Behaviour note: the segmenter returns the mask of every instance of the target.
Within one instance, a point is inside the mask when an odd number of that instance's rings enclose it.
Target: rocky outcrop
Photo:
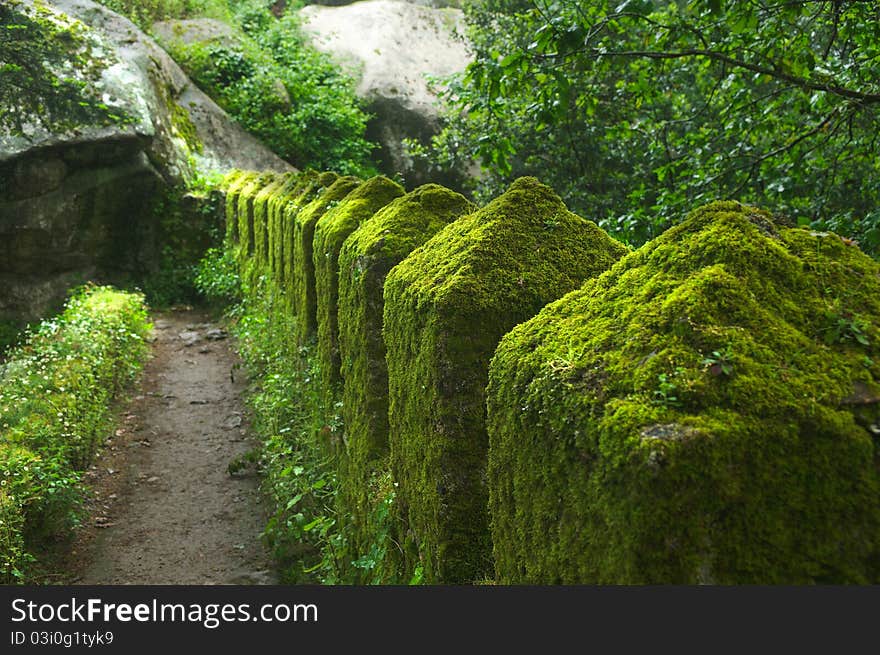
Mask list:
[[[305,31],[313,46],[329,54],[358,79],[357,93],[365,101],[367,110],[376,117],[369,123],[367,137],[380,144],[378,158],[384,173],[403,173],[408,186],[434,181],[444,183],[445,176],[432,171],[431,180],[407,154],[402,145],[403,139],[410,138],[426,143],[440,129],[440,100],[429,84],[426,76],[443,77],[464,70],[469,61],[468,46],[462,36],[464,24],[462,11],[451,8],[438,9],[394,0],[368,0],[340,7],[308,6],[301,11]]]
[[[40,31],[54,30],[70,42],[71,64],[50,72],[62,80],[71,76],[71,69],[87,64],[93,74],[84,90],[106,111],[101,119],[60,126],[37,115],[23,117],[16,129],[0,124],[0,294],[0,318],[37,318],[63,297],[68,287],[94,278],[112,281],[137,278],[157,263],[156,202],[164,188],[193,178],[197,173],[241,167],[290,171],[290,167],[233,123],[223,111],[194,86],[165,52],[128,20],[88,0],[55,0],[49,4],[22,0],[11,7],[34,21]]]

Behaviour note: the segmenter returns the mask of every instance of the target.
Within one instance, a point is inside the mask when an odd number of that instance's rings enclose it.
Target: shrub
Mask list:
[[[236,19],[240,29],[233,44],[217,41],[210,41],[188,44],[174,40],[163,44],[194,81],[247,130],[256,136],[277,154],[298,167],[329,168],[345,174],[370,175],[376,172],[369,159],[373,146],[364,137],[368,116],[360,109],[351,80],[323,54],[307,45],[301,33],[298,17],[291,11],[277,19],[264,7],[251,3],[239,11]]]
[[[60,317],[43,322],[25,338],[24,343],[11,351],[7,362],[0,369],[0,480],[4,496],[0,498],[0,544],[4,549],[0,556],[6,581],[24,580],[23,564],[27,559],[22,544],[45,534],[64,532],[76,522],[75,512],[81,493],[78,473],[91,461],[108,428],[109,403],[140,368],[147,351],[145,340],[150,328],[142,296],[103,287],[87,287],[75,292]]]

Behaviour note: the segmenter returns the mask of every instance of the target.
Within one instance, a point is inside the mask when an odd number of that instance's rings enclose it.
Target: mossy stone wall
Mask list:
[[[384,176],[377,176],[365,182],[346,196],[340,203],[327,211],[316,223],[313,241],[313,263],[315,272],[318,354],[323,388],[329,391],[341,383],[337,316],[338,308],[338,285],[339,253],[345,241],[358,227],[391,201],[405,194],[403,187]]]
[[[253,200],[253,219],[254,239],[253,270],[256,275],[268,273],[270,269],[270,218],[269,204],[271,199],[277,196],[286,181],[286,175],[277,174],[256,193]]]
[[[387,276],[384,293],[384,334],[387,350],[390,411],[389,415],[392,468],[422,560],[427,582],[471,583],[491,573],[492,565],[487,513],[485,399],[489,360],[502,336],[514,326],[536,314],[544,305],[608,269],[627,250],[593,223],[570,213],[552,190],[531,178],[521,178],[505,193],[484,208],[447,226],[393,269]]]
[[[474,582],[488,577],[504,583],[878,583],[880,573],[880,504],[877,447],[880,429],[880,267],[848,240],[784,225],[765,212],[729,201],[702,207],[668,232],[631,254],[588,221],[570,214],[553,191],[526,177],[480,211],[449,190],[431,184],[401,197],[392,182],[379,185],[389,196],[375,199],[367,183],[329,173],[280,176],[239,172],[225,179],[228,244],[237,251],[243,273],[270,283],[249,286],[249,293],[276,293],[290,298],[276,310],[297,313],[301,344],[312,339],[317,323],[316,298],[321,297],[321,350],[331,376],[340,365],[345,447],[337,450],[339,523],[346,526],[349,564],[376,545],[405,556],[387,556],[381,568],[406,581],[418,566],[425,582]],[[397,524],[381,533],[394,545],[376,543],[375,511],[392,497]]]
[[[315,336],[317,328],[315,274],[313,259],[313,239],[316,224],[322,215],[331,207],[343,200],[347,195],[361,184],[360,180],[352,176],[345,176],[337,179],[328,187],[319,189],[315,198],[301,208],[293,220],[293,254],[292,305],[293,311],[297,316],[297,338],[303,344]]]
[[[234,170],[223,179],[223,192],[225,196],[226,238],[227,242],[231,244],[239,244],[239,234],[237,218],[239,198],[243,188],[246,184],[259,175],[253,172]]]
[[[505,336],[491,364],[488,397],[490,508],[497,580],[503,583],[877,583],[880,522],[877,440],[880,429],[880,266],[836,235],[780,226],[767,213],[732,202],[720,202],[696,210],[684,221]]]
[[[379,479],[388,470],[388,379],[385,344],[382,335],[384,302],[383,289],[388,272],[442,228],[461,216],[472,212],[477,208],[461,195],[439,185],[432,184],[422,186],[390,203],[365,222],[344,242],[339,257],[339,296],[338,305],[339,345],[343,383],[342,410],[345,428],[345,446],[340,459],[340,485],[341,505],[352,529],[356,553],[363,554],[372,540],[370,517],[375,503],[372,497]]]

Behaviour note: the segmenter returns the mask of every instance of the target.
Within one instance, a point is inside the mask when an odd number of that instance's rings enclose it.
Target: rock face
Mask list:
[[[0,319],[33,319],[50,310],[70,286],[92,279],[119,281],[138,277],[155,266],[157,257],[155,201],[161,197],[165,186],[191,179],[197,171],[225,170],[235,167],[282,170],[291,168],[233,123],[224,112],[192,84],[176,64],[157,45],[128,20],[88,0],[56,0],[48,4],[22,0],[13,9],[57,26],[63,34],[72,34],[74,54],[89,58],[98,75],[90,83],[115,119],[56,128],[41,121],[40,116],[24,117],[22,130],[0,130]]]
[[[376,116],[368,127],[367,137],[380,144],[379,161],[385,173],[402,173],[409,187],[431,181],[445,184],[448,180],[434,172],[429,181],[426,171],[419,170],[403,150],[402,139],[411,138],[426,143],[440,129],[439,98],[429,88],[425,75],[442,77],[464,70],[470,60],[466,42],[455,33],[464,33],[463,13],[453,8],[438,9],[392,0],[367,0],[340,7],[307,6],[301,12],[305,31],[314,46],[332,56],[358,79],[357,93],[365,100],[367,110]]]

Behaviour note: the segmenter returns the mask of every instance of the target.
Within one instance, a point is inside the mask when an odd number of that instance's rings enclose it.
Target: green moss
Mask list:
[[[394,476],[422,559],[426,582],[468,582],[483,578],[492,567],[487,515],[485,397],[489,361],[500,338],[512,327],[536,314],[544,305],[610,267],[627,250],[591,222],[570,213],[552,190],[529,177],[514,182],[509,191],[482,209],[447,226],[388,273],[384,294],[384,325],[389,381],[389,438]]]
[[[361,184],[360,180],[351,176],[337,178],[329,187],[316,189],[316,197],[301,208],[294,218],[293,252],[292,256],[294,273],[291,286],[292,290],[292,308],[297,317],[297,337],[302,344],[316,334],[317,327],[316,310],[315,274],[313,262],[313,239],[316,224],[322,215],[332,206],[340,201]]]
[[[270,260],[269,265],[272,278],[277,288],[283,288],[284,270],[284,251],[285,217],[289,204],[295,202],[297,196],[305,187],[314,176],[314,172],[310,171],[303,173],[293,173],[285,175],[285,180],[274,195],[270,198],[268,207],[269,217]]]
[[[254,172],[235,169],[226,174],[220,184],[220,190],[225,194],[226,243],[233,247],[239,243],[238,212],[239,196],[244,186],[259,175]]]
[[[382,336],[385,278],[390,270],[447,224],[477,208],[461,195],[438,185],[429,184],[395,200],[361,225],[344,243],[339,256],[339,345],[343,383],[343,423],[345,427],[345,449],[340,461],[341,515],[350,517],[355,553],[359,556],[365,555],[373,541],[371,518],[376,513],[376,501],[388,496],[376,492],[374,480],[385,479],[388,468],[388,380],[385,344]]]
[[[0,7],[0,74],[0,132],[21,137],[31,134],[36,124],[49,132],[59,133],[91,125],[129,124],[135,121],[120,107],[109,106],[102,92],[101,78],[104,71],[117,62],[115,57],[97,37],[94,30],[41,2],[24,3],[19,0],[4,0]]]
[[[258,276],[265,275],[269,272],[270,242],[269,201],[276,195],[287,180],[286,176],[277,174],[270,177],[267,182],[255,195],[253,201],[254,253],[252,265],[252,276]]]
[[[279,285],[283,290],[285,299],[289,305],[292,294],[292,283],[294,271],[293,263],[295,216],[303,206],[313,199],[312,193],[322,182],[323,177],[325,183],[332,183],[336,178],[336,174],[320,173],[309,170],[302,174],[298,183],[288,194],[280,215],[281,249],[281,265]]]
[[[365,221],[371,218],[378,210],[405,193],[403,187],[384,176],[377,176],[367,181],[350,193],[337,205],[327,211],[316,223],[313,241],[313,259],[316,287],[316,310],[318,347],[317,352],[322,378],[322,386],[326,391],[335,387],[341,382],[337,316],[338,306],[338,284],[339,254],[346,239]]]
[[[273,173],[264,173],[250,179],[239,188],[237,219],[238,224],[239,244],[238,257],[243,277],[249,277],[250,259],[254,255],[256,240],[254,218],[254,201],[256,196],[262,188],[273,181],[277,175]]]
[[[550,306],[504,338],[492,362],[488,397],[490,514],[497,575],[501,583],[877,583],[880,513],[876,439],[880,420],[880,266],[837,236],[778,226],[764,212],[732,202],[718,202],[694,211],[684,222],[622,260],[606,274]]]

